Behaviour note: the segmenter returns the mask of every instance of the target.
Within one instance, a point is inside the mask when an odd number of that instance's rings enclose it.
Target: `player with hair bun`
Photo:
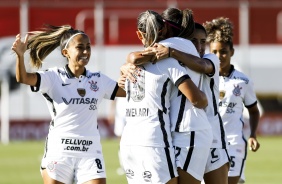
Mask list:
[[[160,44],[155,44],[153,49],[156,55],[156,59],[164,58],[168,57],[168,52],[170,56],[181,62],[189,68],[195,71],[203,74],[201,89],[207,95],[208,101],[208,105],[205,109],[210,124],[212,128],[213,136],[212,144],[210,148],[208,161],[203,166],[205,165],[204,178],[204,182],[207,184],[228,184],[229,157],[227,151],[227,141],[221,118],[218,112],[219,88],[219,60],[217,56],[211,53],[205,54],[206,43],[206,39],[207,35],[205,28],[200,24],[195,22],[195,29],[192,36],[190,39],[196,48],[201,58],[180,51],[172,48],[165,47]]]
[[[175,155],[177,151],[185,154],[181,157],[181,161],[185,166],[185,157],[190,151],[185,147],[190,144],[189,122],[198,116],[198,121],[194,121],[194,125],[201,131],[191,132],[192,136],[203,136],[207,140],[207,144],[211,144],[212,134],[206,115],[203,109],[207,104],[206,96],[198,87],[200,79],[200,74],[192,71],[187,72],[187,69],[179,62],[172,58],[168,58],[156,63],[152,63],[152,56],[143,56],[144,51],[138,51],[129,54],[128,60],[132,61],[140,59],[139,68],[138,72],[130,71],[127,77],[134,76],[131,82],[127,81],[125,85],[127,96],[126,118],[127,122],[122,135],[121,144],[121,152],[124,169],[125,169],[128,183],[136,184],[137,183],[172,184],[183,183],[185,179],[182,174],[187,172],[184,170],[179,175],[179,182],[177,177],[181,167],[176,168]],[[140,14],[138,18],[138,27],[137,35],[145,47],[151,46],[158,42],[170,47],[175,47],[184,51],[190,51],[197,55],[199,55],[191,42],[182,38],[171,38],[165,39],[168,33],[168,26],[172,23],[162,19],[160,15],[153,11],[147,11]],[[171,132],[172,128],[180,131],[178,135],[174,135],[185,145],[183,150],[178,149],[174,150],[174,144]],[[200,148],[195,151],[195,157],[207,156],[204,158],[198,158],[205,163],[208,155],[208,147],[206,152],[202,154]],[[194,22],[192,19],[187,25],[190,30],[190,34],[193,34]],[[185,114],[192,115],[183,122],[182,119]],[[191,11],[186,10],[184,15],[191,15]],[[180,106],[185,104],[185,109],[182,109]],[[127,73],[126,69],[122,69],[123,73]],[[128,66],[134,68],[130,62]],[[180,121],[176,121],[178,116]],[[179,116],[177,112],[181,112]],[[182,28],[178,27],[179,31]]]
[[[259,120],[260,114],[257,104],[257,100],[253,84],[250,78],[243,73],[237,70],[231,63],[231,58],[234,54],[233,39],[233,24],[228,18],[220,17],[207,22],[203,24],[207,32],[207,41],[209,45],[210,52],[216,54],[220,61],[220,68],[219,72],[220,78],[219,89],[220,93],[219,102],[219,112],[222,118],[229,145],[228,151],[230,158],[230,168],[228,174],[228,184],[237,184],[239,181],[244,183],[245,179],[244,173],[247,154],[247,145],[249,145],[249,149],[254,152],[258,150],[260,146],[259,142],[257,141],[256,132]],[[242,115],[244,106],[248,109],[250,120],[250,135],[247,141],[243,133],[243,128],[244,124]]]
[[[175,151],[176,163],[179,175],[179,184],[191,183],[192,184],[199,184],[203,178],[207,161],[210,151],[210,147],[212,143],[212,132],[211,127],[204,109],[199,107],[189,99],[188,99],[178,90],[175,91],[171,97],[170,117],[172,136],[172,140]],[[170,61],[179,63],[184,67],[194,83],[195,83],[199,89],[202,83],[201,78],[201,74],[184,66],[187,59],[185,56],[190,55],[189,59],[194,66],[198,64],[193,64],[201,59],[193,43],[188,39],[193,37],[193,34],[195,27],[192,10],[188,9],[182,10],[175,8],[168,8],[161,14],[168,29],[167,36],[174,36],[156,44],[152,47],[147,47],[145,52],[142,52],[142,56],[153,56],[149,59],[157,65],[163,61],[157,62],[156,61],[172,57],[176,58]],[[213,54],[205,56],[208,58],[213,58],[219,62],[217,57]],[[157,45],[164,45],[166,49],[158,50]],[[181,53],[183,57],[174,57],[176,52]],[[226,180],[227,178],[227,170],[226,172]],[[156,60],[153,59],[157,56]],[[211,63],[211,69],[213,68]]]

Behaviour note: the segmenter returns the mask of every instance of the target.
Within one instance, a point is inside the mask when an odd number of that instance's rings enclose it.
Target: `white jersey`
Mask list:
[[[185,68],[172,58],[168,58],[154,64],[150,63],[141,66],[142,69],[136,83],[132,83],[127,80],[125,85],[126,89],[126,97],[127,101],[126,110],[126,124],[124,128],[121,140],[121,145],[131,145],[159,147],[172,147],[169,115],[170,109],[170,100],[172,89],[183,81],[188,78]]]
[[[208,119],[212,128],[213,133],[213,137],[212,148],[226,148],[227,144],[227,139],[224,128],[222,120],[218,111],[219,91],[219,61],[218,57],[214,54],[209,53],[204,55],[203,58],[206,59],[210,60],[214,68],[214,72],[213,74],[209,74],[203,75],[203,77],[202,84],[200,89],[206,94],[208,101],[208,105],[205,109]]]
[[[100,138],[97,122],[97,110],[103,98],[114,100],[118,87],[117,82],[111,79],[99,72],[93,73],[85,69],[85,72],[78,78],[75,77],[68,67],[68,64],[63,68],[53,68],[43,71],[37,71],[38,80],[36,86],[31,88],[34,91],[40,91],[45,98],[52,118],[46,144],[46,152],[47,156],[60,156],[90,157],[98,151],[101,151]]]
[[[209,129],[211,128],[208,121],[205,111],[201,109],[194,107],[190,101],[177,89],[179,88],[174,88],[172,93],[171,102],[171,109],[170,113],[171,125],[171,131],[182,132],[193,131],[198,130]],[[194,55],[200,57],[195,47],[192,42],[186,39],[175,37],[173,37],[160,42],[162,45],[176,49],[180,51]],[[186,71],[189,76],[196,86],[200,85],[201,74],[194,71],[185,66]]]
[[[226,77],[220,76],[220,83],[219,87],[220,93],[219,107],[219,111],[223,121],[225,130],[227,136],[228,142],[232,145],[245,145],[245,139],[243,136],[243,126],[242,115],[244,107],[251,107],[257,103],[257,100],[253,85],[253,83],[246,75],[239,71],[235,69],[233,65],[231,65],[231,70],[230,75]]]

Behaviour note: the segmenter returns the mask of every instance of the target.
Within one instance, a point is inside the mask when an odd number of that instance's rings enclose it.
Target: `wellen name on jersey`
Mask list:
[[[129,117],[144,117],[149,115],[149,108],[127,108],[126,111],[126,116]]]

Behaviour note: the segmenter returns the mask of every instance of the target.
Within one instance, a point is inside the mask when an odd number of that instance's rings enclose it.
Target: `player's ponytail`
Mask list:
[[[162,16],[165,20],[169,28],[170,34],[169,32],[168,37],[176,37],[176,36],[188,39],[190,38],[193,32],[195,27],[194,23],[193,14],[192,10],[188,9],[186,9],[182,11],[180,9],[174,8],[167,8],[162,14]]]
[[[182,17],[181,30],[179,35],[178,36],[183,38],[190,39],[191,39],[192,34],[193,34],[195,28],[194,17],[193,19],[193,14],[192,10],[188,9],[186,9],[182,11]]]
[[[142,31],[143,36],[145,39],[145,47],[151,46],[155,43],[163,39],[166,31],[164,25],[163,19],[162,18],[158,13],[151,10],[147,10],[147,11],[140,13],[137,20],[137,28],[141,33]]]
[[[58,26],[49,25],[45,25],[45,28],[41,31],[35,31],[28,33],[31,35],[28,41],[27,49],[30,49],[30,58],[31,66],[34,67],[39,68],[42,66],[42,62],[53,50],[59,46],[60,46],[61,50],[64,49],[70,37],[75,34],[80,32],[83,33],[82,31],[76,30],[72,28],[72,27],[68,25]]]

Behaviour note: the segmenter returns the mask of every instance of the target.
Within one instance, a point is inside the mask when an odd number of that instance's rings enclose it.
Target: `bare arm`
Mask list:
[[[209,74],[214,73],[214,68],[210,60],[202,58],[186,53],[180,51],[175,49],[170,48],[170,57],[172,57],[179,61],[180,61],[186,66],[192,70],[196,71],[197,72],[205,74]]]
[[[121,75],[124,75],[125,77],[126,79],[126,77],[133,83],[135,83],[137,80],[137,76],[140,74],[138,73],[142,70],[139,67],[131,63],[126,63],[124,64],[120,67]]]
[[[116,96],[119,97],[124,97],[126,96],[125,87],[126,76],[121,74],[118,81],[118,86],[119,86]]]
[[[172,48],[166,47],[160,44],[156,43],[153,47],[147,50],[147,51],[141,54],[145,56],[150,55],[152,55],[154,52],[156,56],[156,60],[159,60],[164,59],[170,57],[172,57],[177,60],[180,61],[186,66],[192,70],[193,70],[200,73],[209,74],[214,73],[214,69],[213,65],[210,60],[198,57],[191,54],[186,53]]]
[[[149,63],[151,58],[152,58],[152,55],[143,56],[142,53],[145,51],[137,51],[135,52],[131,52],[127,57],[126,63],[124,64],[120,67],[121,73],[121,75],[125,75],[132,83],[136,82],[136,74],[137,76],[140,70],[141,69],[137,66],[144,64]]]
[[[126,94],[125,90],[120,87],[119,87],[117,92],[116,97],[125,97],[126,95]]]
[[[125,90],[125,89],[126,75],[121,74],[118,81],[118,86],[123,89]]]
[[[116,99],[112,101],[111,102],[109,110],[108,120],[111,125],[113,125],[115,122],[116,106]]]
[[[254,151],[254,152],[258,150],[260,146],[259,142],[257,140],[256,135],[256,131],[258,126],[260,114],[259,110],[257,105],[255,105],[249,108],[248,109],[250,120],[250,136],[248,140],[250,150]]]
[[[200,90],[198,88],[191,79],[185,79],[178,87],[178,88],[186,97],[192,104],[194,106],[201,109],[206,107],[208,104],[208,102],[205,93],[204,93]]]
[[[26,69],[24,63],[24,54],[27,48],[28,35],[26,35],[24,41],[21,41],[21,37],[20,34],[18,34],[14,43],[13,44],[11,49],[15,52],[17,56],[16,67],[16,78],[17,82],[33,86],[35,86],[37,81],[37,75],[34,73],[30,73],[26,72]]]
[[[143,52],[147,52],[145,51],[138,51],[134,52],[131,52],[127,57],[127,63],[131,63],[138,66],[141,65],[145,64],[150,62],[155,55],[156,54],[150,54],[149,56],[149,54],[145,56],[146,55],[142,55]]]

